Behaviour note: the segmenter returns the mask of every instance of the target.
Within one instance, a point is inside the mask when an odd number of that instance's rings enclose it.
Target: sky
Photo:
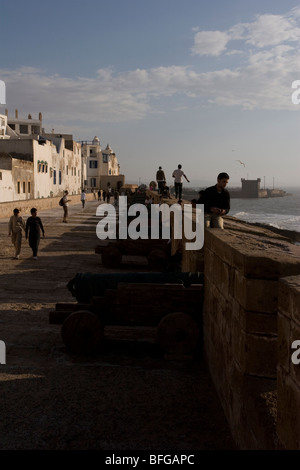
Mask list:
[[[184,187],[204,187],[216,183],[218,173],[225,171],[230,177],[228,188],[241,186],[241,178],[262,180],[261,187],[275,188],[299,187],[300,167],[300,104],[292,103],[292,94],[298,92],[291,85],[300,78],[300,2],[286,0],[226,0],[104,0],[54,0],[50,1],[30,0],[0,0],[0,78],[6,85],[6,105],[0,105],[0,113],[4,114],[6,107],[11,118],[18,108],[19,117],[26,118],[30,113],[35,120],[42,112],[44,132],[69,133],[77,141],[91,141],[97,135],[103,150],[108,143],[115,153],[127,183],[150,183],[160,165],[164,169],[168,184],[173,184],[172,172],[180,164],[191,183],[184,181]]]

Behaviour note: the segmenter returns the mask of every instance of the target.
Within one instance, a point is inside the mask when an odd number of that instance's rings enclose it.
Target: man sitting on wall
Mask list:
[[[217,180],[217,184],[209,187],[205,190],[201,198],[201,204],[204,204],[204,211],[205,227],[219,228],[224,229],[223,216],[229,212],[230,208],[230,195],[227,189],[225,189],[228,183],[229,179],[229,174],[223,172],[218,175]]]

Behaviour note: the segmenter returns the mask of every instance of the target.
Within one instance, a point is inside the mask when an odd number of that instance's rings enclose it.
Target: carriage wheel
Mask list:
[[[88,354],[96,352],[98,350],[104,335],[104,327],[97,315],[88,311],[82,310],[71,313],[65,320],[62,326],[61,333],[63,341],[69,351],[74,353],[83,354]]]
[[[158,326],[158,341],[161,348],[166,352],[172,354],[189,354],[195,351],[199,340],[199,328],[195,320],[188,314],[181,312],[176,312],[165,315],[161,320]]]

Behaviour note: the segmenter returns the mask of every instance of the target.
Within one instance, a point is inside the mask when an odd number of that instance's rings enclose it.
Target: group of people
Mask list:
[[[106,190],[99,189],[97,193],[98,197],[98,201],[101,201],[109,203],[111,202],[111,199],[113,199],[113,204],[116,206],[118,204],[119,192],[117,191],[113,188],[109,188]],[[81,198],[82,208],[86,207],[85,206],[86,198],[86,191],[84,188],[81,193]],[[94,199],[97,199],[96,194],[96,192],[93,188],[92,192],[94,195]],[[67,191],[64,192],[67,193]],[[67,203],[66,206],[67,208]]]
[[[226,187],[229,180],[229,175],[225,172],[220,172],[217,177],[217,182],[218,183],[198,192],[198,199],[191,200],[192,204],[204,204],[204,220],[206,228],[224,228],[223,216],[229,213],[230,207],[230,194]],[[37,209],[33,207],[30,211],[31,215],[25,223],[23,219],[20,215],[19,209],[15,208],[8,224],[8,236],[10,236],[15,249],[15,255],[14,259],[19,259],[21,250],[23,231],[27,240],[29,238],[29,245],[32,249],[33,259],[38,260],[38,251],[41,235],[45,238],[45,233],[42,221],[37,215]],[[182,188],[182,176],[189,182],[180,164],[178,167],[172,174],[175,180],[175,196],[181,204]],[[171,198],[169,188],[166,184],[165,174],[160,166],[157,175],[158,191],[161,197]],[[68,211],[68,204],[70,201],[68,198],[68,191],[64,191],[62,202],[64,214],[63,217],[63,222],[67,223]],[[110,202],[111,193],[103,191],[103,201]],[[86,194],[84,189],[81,194],[82,207],[84,208],[86,199]],[[145,202],[146,205],[149,209],[153,202],[152,198],[148,197]],[[113,191],[114,203],[117,204],[118,198],[118,192]]]
[[[177,168],[173,171],[172,176],[174,178],[175,194],[175,198],[178,199],[178,203],[182,203],[182,190],[183,182],[182,178],[185,178],[188,183],[190,181],[185,174],[182,169],[182,165],[180,163]],[[164,198],[172,198],[170,193],[170,189],[167,185],[164,171],[160,165],[156,173],[156,178],[158,189],[158,193]]]
[[[15,249],[15,255],[14,259],[19,259],[21,251],[23,233],[24,231],[26,239],[29,239],[29,245],[32,250],[34,260],[38,260],[38,250],[41,236],[41,232],[44,238],[45,237],[45,233],[42,221],[37,215],[37,208],[32,208],[30,212],[31,216],[27,219],[26,224],[20,214],[19,209],[15,208],[13,211],[13,215],[10,217],[8,225],[8,236],[11,236],[12,243]]]
[[[229,192],[226,188],[229,180],[229,175],[225,172],[220,172],[217,177],[217,183],[203,190],[199,191],[198,198],[191,201],[194,204],[204,204],[204,219],[206,228],[224,228],[223,217],[230,211],[230,196]],[[182,169],[182,165],[180,163],[177,168],[173,171],[172,176],[174,178],[175,198],[178,199],[178,203],[182,203],[182,195],[183,179],[184,177],[188,183],[190,181]],[[171,198],[169,188],[166,183],[166,179],[165,174],[161,166],[160,166],[156,174],[156,179],[158,187],[158,193],[164,198]]]

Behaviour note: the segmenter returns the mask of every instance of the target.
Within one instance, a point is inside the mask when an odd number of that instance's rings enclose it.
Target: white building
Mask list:
[[[0,114],[0,139],[9,139],[10,137],[11,136],[7,135],[7,116],[2,114]]]
[[[99,138],[95,136],[92,142],[84,141],[81,142],[82,148],[82,157],[86,159],[87,176],[86,179],[86,188],[91,190],[94,189],[105,189],[109,186],[116,189],[124,184],[125,180],[124,175],[120,175],[120,166],[115,154],[109,145],[106,146],[105,150],[102,151]]]
[[[115,154],[108,144],[102,153],[99,138],[95,137],[92,142],[75,142],[71,134],[55,134],[54,130],[50,133],[45,133],[42,124],[42,114],[39,112],[39,119],[34,119],[29,114],[27,119],[19,119],[17,109],[14,118],[10,118],[6,109],[6,115],[0,115],[0,155],[0,202],[51,197],[62,195],[64,190],[68,190],[69,194],[80,194],[82,187],[89,190],[109,187],[119,189],[125,182],[124,175],[119,175],[119,165]]]
[[[82,186],[81,151],[81,145],[73,140],[72,135],[64,135],[44,134],[42,126],[42,116],[40,112],[38,120],[33,120],[30,115],[25,119],[19,119],[16,110],[16,117],[11,121],[7,115],[7,129],[10,133],[10,139],[0,139],[0,202],[29,199],[44,198],[62,195],[64,190],[68,190],[70,194],[79,194]]]

